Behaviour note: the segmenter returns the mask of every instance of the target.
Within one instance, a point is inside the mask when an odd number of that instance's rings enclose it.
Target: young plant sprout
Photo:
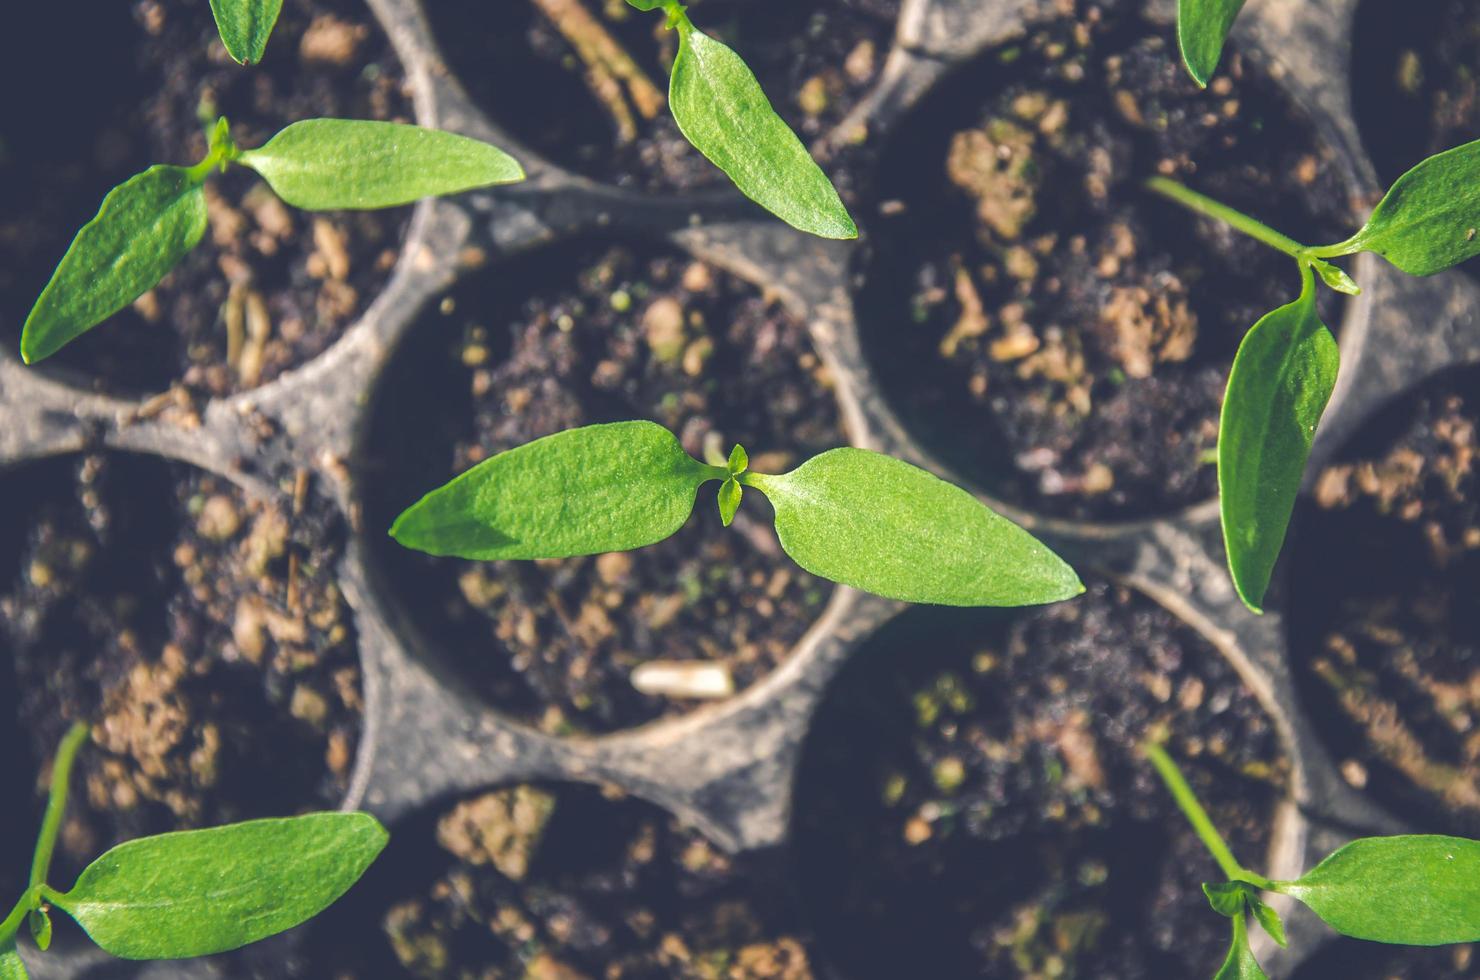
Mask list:
[[[201,239],[208,224],[204,184],[211,172],[237,163],[257,171],[286,203],[306,210],[379,209],[485,186],[521,180],[525,176],[518,162],[494,146],[455,134],[390,122],[320,119],[293,122],[258,149],[240,149],[231,137],[227,120],[221,117],[210,132],[207,156],[192,167],[155,165],[108,192],[96,216],[79,231],[28,316],[22,331],[21,356],[27,364],[46,358],[156,285]]]
[[[1178,42],[1184,65],[1198,87],[1206,87],[1221,57],[1222,50],[1233,23],[1244,5],[1245,0],[1178,0],[1177,21]]]
[[[1239,864],[1174,762],[1160,745],[1147,743],[1144,752],[1228,880],[1202,885],[1214,910],[1231,919],[1232,941],[1228,955],[1213,980],[1266,980],[1249,946],[1246,915],[1250,914],[1279,946],[1287,945],[1280,915],[1260,898],[1261,892],[1284,894],[1304,904],[1336,932],[1349,937],[1382,943],[1427,946],[1480,941],[1480,841],[1437,835],[1409,835],[1358,839],[1346,844],[1294,881],[1275,881],[1251,871]]]
[[[627,0],[633,7],[644,11],[663,10],[669,28],[679,31],[680,46],[671,71],[669,101],[673,115],[686,140],[729,176],[744,194],[797,229],[825,238],[856,239],[858,231],[835,189],[796,135],[775,112],[753,73],[733,50],[695,28],[679,0]]]
[[[1265,315],[1245,335],[1234,359],[1221,412],[1217,453],[1221,521],[1229,565],[1237,592],[1250,609],[1259,613],[1283,542],[1316,428],[1335,385],[1339,359],[1335,339],[1319,318],[1316,307],[1315,275],[1334,290],[1355,295],[1359,286],[1329,259],[1365,251],[1375,252],[1409,275],[1430,276],[1480,254],[1480,140],[1431,156],[1398,178],[1357,233],[1340,243],[1315,247],[1303,245],[1245,215],[1165,178],[1151,178],[1151,189],[1199,213],[1221,221],[1271,247],[1291,255],[1298,267],[1303,285],[1298,299]]]
[[[435,555],[481,560],[558,558],[640,548],[672,536],[687,521],[702,483],[722,480],[718,501],[723,524],[731,523],[746,487],[763,492],[774,508],[777,534],[784,550],[807,572],[896,600],[962,606],[1014,606],[1054,602],[1080,594],[1084,588],[1068,565],[1025,531],[990,510],[965,491],[907,463],[863,449],[841,448],[824,452],[784,475],[749,471],[747,453],[737,445],[727,460],[708,464],[690,457],[671,432],[651,421],[629,421],[570,429],[493,456],[422,498],[398,517],[389,533],[402,545]]]
[[[288,818],[260,819],[204,830],[167,833],[129,841],[112,848],[85,868],[71,889],[62,893],[48,884],[51,859],[64,814],[72,763],[89,730],[79,722],[63,738],[54,761],[49,795],[27,888],[0,926],[0,980],[25,980],[28,974],[15,943],[22,923],[26,924],[39,951],[48,950],[52,939],[51,907],[69,914],[97,945],[112,955],[131,960],[181,959],[230,951],[294,927],[326,909],[355,883],[383,849],[388,834],[375,818],[365,813],[322,812]]]
[[[211,9],[222,41],[229,55],[241,65],[260,63],[269,38],[279,16],[283,0],[210,0]]]

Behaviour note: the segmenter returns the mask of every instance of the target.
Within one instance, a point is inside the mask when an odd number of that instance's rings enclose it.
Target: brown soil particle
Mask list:
[[[558,164],[590,177],[629,187],[668,191],[723,186],[727,178],[684,140],[666,105],[667,79],[677,48],[677,33],[665,29],[663,16],[604,0],[516,0],[499,6],[436,4],[428,10],[440,45],[476,101],[527,145]],[[733,47],[755,73],[777,111],[809,146],[828,133],[875,83],[892,41],[899,0],[824,0],[802,4],[773,0],[700,0],[688,10],[697,27]],[[572,9],[583,15],[577,33],[594,42],[595,52],[579,48],[547,12]],[[630,66],[644,81],[634,86],[623,75]],[[640,94],[649,87],[659,96],[656,103]],[[631,65],[608,55],[615,48]]]
[[[1199,883],[1219,878],[1218,869],[1138,750],[1145,739],[1163,739],[1241,860],[1260,869],[1269,846],[1271,810],[1289,774],[1273,724],[1221,655],[1164,609],[1122,587],[1094,584],[1077,600],[1014,615],[916,610],[893,622],[855,656],[818,712],[798,775],[793,834],[804,905],[815,917],[821,959],[848,977],[978,976],[1154,978],[1211,975],[1227,948],[1227,922],[1208,909]]]
[[[480,276],[477,285],[442,298],[393,370],[370,444],[376,496],[368,503],[371,526],[388,526],[396,513],[447,478],[496,453],[570,427],[627,419],[651,419],[671,428],[695,457],[745,444],[757,472],[781,472],[844,440],[828,373],[811,347],[804,327],[753,287],[709,265],[672,254],[605,245],[547,254]],[[470,562],[432,558],[389,545],[384,552],[398,594],[493,703],[552,732],[613,730],[696,707],[705,701],[638,693],[630,676],[636,666],[654,661],[723,665],[736,689],[746,688],[782,660],[819,613],[832,587],[800,570],[780,551],[762,495],[750,495],[731,529],[721,527],[712,486],[700,490],[695,515],[679,533],[662,543],[624,554],[535,562]]]
[[[1363,786],[1429,830],[1447,829],[1470,836],[1480,833],[1480,737],[1480,622],[1474,599],[1480,580],[1480,444],[1480,399],[1473,370],[1445,376],[1387,412],[1340,459],[1317,476],[1313,504],[1302,508],[1292,551],[1292,647],[1315,709],[1327,719],[1326,733],[1349,781]]]
[[[59,856],[74,868],[120,840],[163,831],[336,806],[347,785],[362,712],[353,626],[334,581],[338,533],[315,518],[293,517],[278,504],[254,500],[220,478],[180,467],[126,456],[90,455],[28,468],[8,479],[6,500],[15,502],[0,538],[0,647],[13,680],[17,751],[8,753],[6,780],[25,804],[7,808],[7,837],[32,840],[45,789],[43,777],[61,733],[73,719],[91,722],[92,734],[81,755]],[[0,888],[13,892],[23,865],[0,861]]]
[[[1203,93],[1185,77],[1168,32],[1139,18],[1130,5],[1079,1],[1011,46],[996,50],[924,102],[885,146],[875,188],[877,226],[862,279],[861,325],[879,380],[913,432],[946,462],[1015,502],[1054,516],[1107,519],[1155,515],[1212,497],[1215,491],[1213,452],[1226,373],[1240,338],[1264,313],[1295,298],[1299,281],[1290,258],[1152,196],[1142,185],[1152,175],[1170,176],[1312,242],[1348,235],[1345,181],[1330,152],[1255,64],[1233,51],[1215,86]],[[1338,306],[1327,296],[1329,324]]]
[[[368,10],[350,0],[310,0],[285,5],[262,64],[245,70],[229,60],[218,38],[208,5],[183,0],[135,0],[88,29],[122,53],[103,57],[112,70],[88,73],[85,92],[64,81],[41,87],[36,106],[14,114],[0,133],[0,326],[0,338],[13,345],[26,313],[75,234],[111,187],[153,163],[194,163],[206,154],[203,121],[225,114],[240,145],[255,148],[291,122],[318,116],[413,121],[400,67]],[[104,390],[134,393],[182,384],[201,395],[223,395],[263,383],[325,350],[376,296],[395,261],[409,210],[311,214],[286,207],[254,173],[238,167],[206,183],[209,228],[201,243],[158,286],[58,354],[49,365],[70,369]],[[20,50],[5,49],[39,78],[51,78],[61,65],[78,64],[77,31],[53,24],[46,30],[10,32]],[[76,135],[56,141],[56,118],[67,118]],[[67,43],[65,55],[49,46]]]
[[[548,980],[631,980],[660,977],[687,980],[810,980],[814,973],[785,890],[756,861],[726,856],[699,834],[654,808],[609,789],[567,786],[516,786],[472,797],[435,816],[435,847],[424,821],[396,829],[391,847],[365,884],[310,940],[310,966],[342,980],[408,976],[426,980],[493,980],[512,976]],[[364,923],[374,920],[383,942],[368,941]]]

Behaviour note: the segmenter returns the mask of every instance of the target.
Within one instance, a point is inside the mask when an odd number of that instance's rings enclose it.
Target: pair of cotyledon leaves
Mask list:
[[[362,813],[316,813],[297,817],[256,820],[211,829],[170,833],[130,841],[113,848],[85,868],[70,891],[45,894],[49,903],[75,919],[99,947],[116,956],[134,960],[189,958],[232,950],[302,924],[333,903],[361,876],[386,845],[387,832],[372,816]],[[0,941],[0,980],[23,980],[27,974],[11,935]],[[39,935],[49,935],[49,923]]]
[[[732,518],[744,487],[761,491],[772,504],[780,545],[800,566],[816,575],[887,597],[916,602],[966,606],[1014,606],[1058,601],[1084,591],[1071,568],[1025,531],[989,509],[965,491],[903,461],[852,447],[821,453],[785,475],[749,472],[744,451],[737,447],[726,465],[708,465],[689,456],[672,433],[653,422],[632,421],[588,426],[557,433],[489,458],[426,496],[399,516],[390,532],[402,545],[432,554],[481,560],[555,558],[636,549],[668,538],[688,520],[701,484],[723,480],[719,503],[725,524]]]
[[[826,238],[855,239],[858,231],[836,191],[794,132],[779,118],[751,70],[733,50],[695,28],[681,5],[671,0],[627,0],[633,7],[645,11],[662,10],[680,33],[680,47],[671,71],[669,98],[671,111],[683,134],[701,153],[728,175],[745,195],[798,229]],[[282,0],[211,0],[222,41],[233,58],[244,64],[259,62],[281,7]]]
[[[1355,293],[1356,285],[1324,258],[1366,251],[1378,254],[1409,275],[1432,275],[1480,254],[1480,140],[1428,158],[1396,180],[1363,227],[1347,241],[1298,256],[1303,284],[1299,299],[1262,317],[1244,338],[1234,360],[1222,408],[1218,446],[1218,474],[1222,523],[1231,575],[1240,596],[1255,612],[1261,608],[1287,529],[1317,426],[1336,383],[1339,358],[1335,339],[1320,320],[1316,308],[1315,272],[1336,290]]]
[[[1480,941],[1480,841],[1439,835],[1404,835],[1359,839],[1342,847],[1297,880],[1269,882],[1268,889],[1301,901],[1337,932],[1354,938],[1391,944],[1429,946]],[[1280,946],[1286,945],[1281,918],[1259,898],[1259,891],[1248,882],[1232,881],[1203,886],[1214,909],[1232,919],[1233,939],[1230,950],[1214,980],[1266,980],[1249,946],[1244,915],[1249,912]]]

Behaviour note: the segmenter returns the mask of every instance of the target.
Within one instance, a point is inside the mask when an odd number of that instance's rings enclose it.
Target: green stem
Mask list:
[[[1195,212],[1220,220],[1246,235],[1275,249],[1299,259],[1311,253],[1305,246],[1252,218],[1221,203],[1198,193],[1169,179],[1157,176],[1146,180],[1147,187]]]
[[[4,947],[17,933],[30,911],[37,907],[37,893],[35,889],[27,889],[8,915],[0,924],[0,948]]]
[[[1217,862],[1223,872],[1230,880],[1247,882],[1261,888],[1269,888],[1269,880],[1246,869],[1238,862],[1175,763],[1160,745],[1148,742],[1144,747],[1144,751],[1176,802],[1201,840]]]
[[[48,872],[64,813],[72,768],[77,753],[90,729],[84,722],[75,722],[63,738],[54,759],[49,797],[34,855],[29,883],[32,890],[44,885]]]

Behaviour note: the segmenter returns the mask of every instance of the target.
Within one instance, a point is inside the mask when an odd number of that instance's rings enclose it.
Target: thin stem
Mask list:
[[[1237,230],[1275,249],[1298,259],[1309,253],[1305,246],[1256,220],[1219,202],[1198,193],[1169,179],[1157,176],[1146,180],[1147,187],[1195,212],[1220,220]]]
[[[1326,259],[1350,255],[1362,251],[1361,231],[1344,241],[1324,246],[1310,247],[1305,251],[1311,258]]]
[[[1145,753],[1197,834],[1229,880],[1244,881],[1266,889],[1270,883],[1268,879],[1249,871],[1238,862],[1175,763],[1160,745],[1148,742],[1144,747]]]
[[[13,938],[19,930],[26,917],[37,905],[37,889],[27,889],[4,920],[0,922],[0,947]]]
[[[56,840],[64,813],[72,768],[77,753],[90,729],[84,722],[76,722],[64,736],[58,748],[54,763],[48,801],[32,864],[30,883],[32,890],[43,885],[48,874]]]

